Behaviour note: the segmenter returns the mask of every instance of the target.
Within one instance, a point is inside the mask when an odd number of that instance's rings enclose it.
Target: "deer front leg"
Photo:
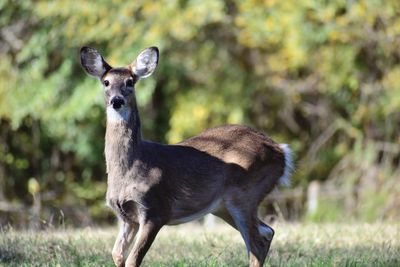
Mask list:
[[[133,247],[127,259],[126,263],[126,267],[139,267],[144,257],[162,226],[163,225],[155,220],[147,220],[146,222],[140,223],[137,239],[136,239]]]
[[[120,220],[120,224],[119,233],[114,245],[112,252],[112,254],[113,260],[116,266],[120,267],[124,267],[125,263],[125,253],[127,249],[130,245],[138,229],[138,224],[132,223],[128,223]]]

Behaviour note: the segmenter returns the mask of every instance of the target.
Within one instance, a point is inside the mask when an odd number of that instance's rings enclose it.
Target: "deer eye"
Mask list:
[[[126,82],[126,86],[129,87],[133,87],[133,80],[132,79],[128,79]]]
[[[103,82],[106,87],[109,86],[109,81],[108,80],[104,80]]]

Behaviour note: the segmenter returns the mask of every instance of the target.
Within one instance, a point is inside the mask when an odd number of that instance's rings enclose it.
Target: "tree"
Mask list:
[[[295,184],[306,186],[310,180],[333,180],[340,186],[354,186],[364,188],[372,182],[383,190],[373,190],[372,195],[383,195],[375,202],[370,193],[360,194],[360,199],[372,199],[370,218],[399,216],[395,195],[400,191],[395,181],[399,176],[398,164],[400,151],[399,128],[400,92],[397,78],[400,73],[400,21],[398,1],[302,1],[165,1],[112,1],[75,3],[70,1],[41,2],[27,1],[1,1],[0,86],[0,187],[0,198],[28,205],[33,201],[28,189],[29,178],[39,182],[44,209],[44,217],[58,209],[77,215],[88,206],[90,217],[104,220],[111,217],[104,211],[105,173],[103,159],[104,109],[100,88],[96,81],[85,77],[79,66],[78,51],[81,45],[93,46],[101,51],[112,65],[127,64],[146,46],[157,45],[161,51],[161,61],[155,77],[137,84],[137,95],[143,119],[144,136],[149,139],[173,143],[197,133],[208,127],[226,123],[245,123],[262,130],[281,142],[288,142],[295,149],[299,168],[294,178]],[[383,206],[388,210],[382,215],[376,214]]]

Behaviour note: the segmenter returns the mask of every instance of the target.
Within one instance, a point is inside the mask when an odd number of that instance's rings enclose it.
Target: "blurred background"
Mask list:
[[[265,218],[292,221],[332,221],[355,220],[365,221],[398,220],[400,215],[400,2],[396,0],[275,1],[195,0],[133,1],[22,1],[2,0],[0,4],[0,226],[42,228],[64,226],[106,225],[115,222],[113,214],[105,205],[106,177],[103,149],[104,145],[105,119],[102,87],[98,81],[86,75],[79,64],[79,48],[84,45],[97,48],[112,66],[122,66],[131,62],[144,47],[156,45],[161,51],[159,67],[153,76],[136,85],[144,138],[160,142],[173,143],[196,134],[209,127],[231,123],[247,124],[266,133],[279,142],[290,144],[294,152],[296,169],[290,187],[275,191],[263,201],[259,214]]]

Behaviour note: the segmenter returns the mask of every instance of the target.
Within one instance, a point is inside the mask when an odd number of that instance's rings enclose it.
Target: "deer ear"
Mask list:
[[[81,64],[82,66],[89,75],[100,78],[109,70],[111,69],[111,66],[107,63],[96,49],[88,47],[82,47],[80,50],[80,56]]]
[[[136,59],[130,66],[131,69],[133,74],[140,78],[145,78],[149,76],[153,73],[157,66],[159,57],[159,51],[157,47],[149,47],[144,50],[140,53]]]

